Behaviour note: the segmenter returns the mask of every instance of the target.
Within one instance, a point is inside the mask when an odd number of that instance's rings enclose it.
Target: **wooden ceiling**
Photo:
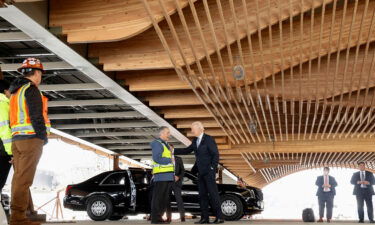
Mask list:
[[[63,0],[50,0],[50,27],[61,27],[69,43],[88,43],[88,57],[97,58],[105,71],[111,72],[111,77],[126,87],[190,138],[189,125],[196,120],[200,120],[205,124],[207,133],[215,137],[220,148],[222,165],[252,185],[262,187],[275,180],[294,172],[326,165],[352,168],[359,159],[366,161],[370,169],[375,169],[373,164],[375,144],[374,130],[375,60],[375,1],[369,0],[127,0]]]

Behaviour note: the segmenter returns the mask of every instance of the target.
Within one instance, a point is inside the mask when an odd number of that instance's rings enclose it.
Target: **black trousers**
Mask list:
[[[4,188],[6,181],[8,177],[9,172],[12,165],[12,164],[9,163],[10,159],[11,161],[11,157],[7,156],[0,156],[0,193],[1,193],[3,188]]]
[[[327,212],[326,215],[327,220],[328,219],[332,219],[333,206],[334,200],[334,195],[327,193],[323,193],[322,195],[318,196],[319,210],[319,214],[320,218],[323,218],[324,216],[324,212],[326,207]]]
[[[358,212],[359,220],[363,221],[364,219],[364,203],[366,202],[367,211],[369,220],[372,221],[373,221],[373,209],[372,194],[368,193],[362,193],[357,195],[356,194]]]
[[[182,183],[177,182],[173,182],[172,186],[171,187],[171,191],[173,191],[176,201],[178,208],[178,210],[180,214],[180,218],[184,218],[185,216],[184,202],[183,201],[181,191],[182,193]],[[167,213],[167,218],[170,219],[172,218],[172,211],[170,205],[169,205]]]
[[[215,215],[217,219],[222,219],[221,203],[219,194],[218,189],[215,178],[215,172],[211,170],[208,174],[204,175],[198,175],[198,184],[200,201],[201,215],[201,219],[208,220],[209,220],[209,201],[211,204],[212,208]]]
[[[169,207],[170,201],[170,195],[171,187],[173,182],[171,181],[159,181],[157,182],[153,182],[153,193],[151,207],[151,218],[152,222],[157,222],[162,221],[162,217]]]

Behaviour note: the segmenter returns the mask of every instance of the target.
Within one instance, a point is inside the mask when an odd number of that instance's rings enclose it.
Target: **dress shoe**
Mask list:
[[[216,224],[220,224],[226,222],[222,219],[220,219],[216,218],[213,223]]]
[[[320,219],[316,221],[319,223],[322,223],[323,221],[323,219],[321,217]]]
[[[201,219],[201,220],[194,223],[195,224],[210,224],[209,220],[205,220]]]
[[[363,220],[359,220],[358,223],[364,223],[364,221]]]
[[[331,223],[331,219],[327,219],[327,223]]]
[[[370,220],[369,224],[370,223],[375,223],[375,221],[374,220]]]

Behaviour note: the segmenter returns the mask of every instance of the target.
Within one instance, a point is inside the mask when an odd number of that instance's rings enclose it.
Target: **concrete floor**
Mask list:
[[[140,224],[138,225],[146,224],[150,224],[150,222],[143,220],[121,220],[123,221],[111,222],[102,222],[86,221],[71,223],[49,223],[47,224],[60,225],[67,225],[71,224],[78,225],[110,225],[131,224]],[[270,225],[306,225],[307,223],[300,222],[296,221],[274,221],[252,220],[242,220],[240,221],[231,222],[227,222],[224,224],[236,225],[249,224]],[[359,224],[355,221],[335,221],[334,224],[341,224],[350,225]],[[182,225],[189,224],[194,224],[195,220],[187,220],[187,222],[185,223],[180,223],[179,221],[175,221],[170,224],[184,224]]]

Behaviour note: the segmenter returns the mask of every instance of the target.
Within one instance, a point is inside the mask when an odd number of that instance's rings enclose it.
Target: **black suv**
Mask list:
[[[125,215],[133,215],[141,213],[150,213],[149,192],[149,186],[152,175],[150,170],[146,170],[135,168],[131,168],[127,170],[111,171],[105,172],[79,184],[67,186],[64,201],[64,207],[74,210],[81,211],[86,211],[91,219],[96,221],[111,220],[119,220]],[[245,215],[250,215],[260,213],[264,207],[262,190],[252,187],[242,188],[236,185],[222,184],[218,184],[220,194],[222,203],[221,207],[223,214],[225,220],[239,220]],[[182,194],[185,206],[185,211],[194,214],[200,214],[198,190],[196,183],[197,177],[189,172],[185,172],[184,183],[182,190]],[[177,212],[177,205],[173,195],[171,199],[172,210]]]

